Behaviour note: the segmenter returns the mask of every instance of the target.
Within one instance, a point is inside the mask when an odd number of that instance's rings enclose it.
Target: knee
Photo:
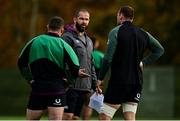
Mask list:
[[[100,113],[99,118],[99,120],[111,120],[111,117],[108,116],[103,113]]]
[[[64,113],[63,116],[63,120],[72,120],[73,118],[73,113]]]
[[[81,118],[78,116],[73,116],[72,120],[79,120]]]
[[[124,119],[127,120],[135,121],[135,113],[131,112],[124,112],[123,115],[124,115]]]

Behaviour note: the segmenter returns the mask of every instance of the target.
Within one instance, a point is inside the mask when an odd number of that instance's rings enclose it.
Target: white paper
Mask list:
[[[99,113],[100,113],[100,111],[103,106],[104,97],[102,93],[101,96],[99,93],[98,96],[95,92],[90,98],[89,107],[90,107],[95,110]]]

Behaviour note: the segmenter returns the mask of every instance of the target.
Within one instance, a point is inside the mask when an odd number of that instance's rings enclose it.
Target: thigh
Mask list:
[[[126,102],[128,103],[123,103],[122,106],[124,118],[126,120],[135,120],[135,117],[137,109],[138,104],[136,103],[130,102]]]
[[[48,107],[48,120],[62,120],[64,109],[64,107]]]
[[[87,107],[89,104],[90,98],[92,94],[92,92],[86,92],[88,91],[84,92],[84,103]]]
[[[51,120],[62,120],[63,113],[64,111],[64,107],[66,103],[66,96],[65,94],[62,94],[58,95],[51,95],[47,97],[48,102],[47,100],[48,114],[48,119]]]
[[[119,108],[121,105],[120,104],[116,104],[104,103],[102,108],[101,109],[99,118],[101,119],[99,120],[111,120],[116,112]]]
[[[41,117],[43,113],[43,110],[35,110],[27,109],[26,112],[26,119],[29,120],[40,120]]]

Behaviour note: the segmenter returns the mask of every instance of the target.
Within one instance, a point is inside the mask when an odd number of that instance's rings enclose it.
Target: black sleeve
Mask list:
[[[32,79],[32,77],[28,62],[29,62],[29,56],[30,48],[32,43],[28,44],[27,47],[26,45],[24,49],[21,53],[21,54],[18,59],[18,67],[20,71],[22,76],[28,81],[31,81]]]
[[[95,64],[93,56],[91,56],[91,69],[92,83],[92,88],[95,92],[97,80],[97,75],[95,69]]]
[[[65,66],[65,70],[66,74],[68,80],[71,84],[75,82],[75,80],[78,76],[79,68],[79,66],[74,64],[72,60],[66,50],[65,48],[64,50],[64,60],[65,64],[64,62]]]

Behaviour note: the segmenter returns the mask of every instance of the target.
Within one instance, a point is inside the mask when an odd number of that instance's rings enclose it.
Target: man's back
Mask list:
[[[147,49],[149,41],[148,35],[144,32],[137,28],[133,26],[131,22],[126,21],[123,24],[119,29],[117,34],[117,46],[113,57],[112,64],[112,77],[111,82],[126,84],[137,84],[141,83],[142,79],[142,75],[141,71],[139,67],[139,64],[142,59],[145,49]],[[118,79],[120,81],[116,82],[114,82]]]

